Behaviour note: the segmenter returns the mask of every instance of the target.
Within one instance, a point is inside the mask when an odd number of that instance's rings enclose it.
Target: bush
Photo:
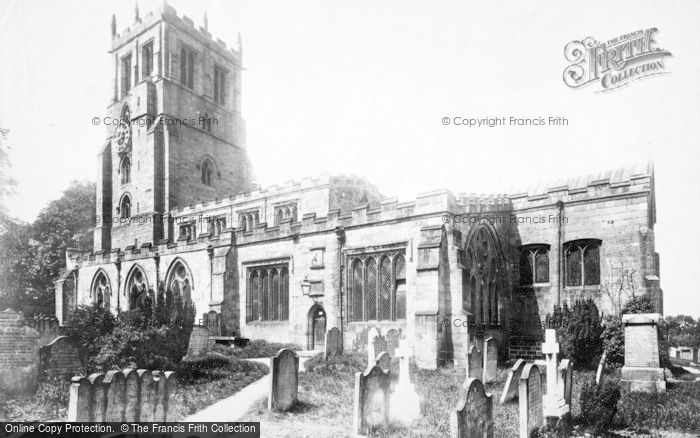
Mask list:
[[[607,353],[606,360],[606,364],[613,367],[620,367],[624,365],[624,354],[625,350],[624,337],[624,326],[623,328],[621,317],[617,316],[608,316],[604,319],[603,326],[603,330],[601,336],[604,351]]]
[[[571,310],[565,303],[563,307],[555,306],[552,314],[548,314],[546,318],[546,324],[548,328],[556,329],[558,341],[560,343],[563,356],[570,358],[577,367],[589,367],[595,364],[601,349],[601,337],[602,329],[599,311],[592,299],[583,301],[577,300]]]
[[[103,339],[103,346],[94,361],[96,366],[103,369],[120,368],[130,365],[141,368],[154,369],[174,368],[186,356],[195,315],[195,309],[191,302],[184,302],[179,295],[164,291],[161,286],[154,302],[152,293],[135,296],[135,308],[120,314],[114,331]]]
[[[303,349],[298,345],[289,343],[276,343],[270,342],[260,339],[249,340],[245,347],[239,348],[232,348],[219,345],[215,345],[214,350],[231,357],[246,359],[249,358],[262,358],[275,356],[280,349],[285,348],[297,351]]]
[[[598,385],[591,381],[585,382],[582,388],[580,396],[580,419],[583,424],[591,428],[596,435],[605,433],[612,427],[617,408],[617,404],[620,398],[620,391],[619,384],[615,381],[607,380]]]
[[[655,313],[656,311],[655,307],[650,297],[646,296],[635,296],[626,303],[622,309],[621,314],[634,313],[634,314],[643,313]]]
[[[641,428],[666,429],[682,430],[696,432],[700,430],[700,386],[700,382],[693,381],[689,382],[668,382],[666,394],[637,392],[625,392],[618,403],[617,421],[622,426]]]
[[[78,348],[81,360],[84,365],[89,366],[100,351],[102,343],[102,339],[113,331],[115,324],[115,319],[111,312],[97,305],[87,306],[82,306],[78,307],[69,314],[64,326],[65,334],[73,344]]]

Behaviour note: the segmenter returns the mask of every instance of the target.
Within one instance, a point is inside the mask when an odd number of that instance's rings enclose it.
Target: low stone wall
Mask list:
[[[175,406],[173,399],[177,388],[177,381],[174,371],[155,371],[129,368],[122,371],[110,371],[106,374],[94,373],[87,377],[79,376],[73,377],[70,392],[69,408],[67,422],[144,422],[148,421],[163,422],[174,420],[173,410]]]
[[[531,360],[542,359],[543,357],[541,346],[542,340],[531,338],[510,337],[508,353],[510,359],[520,359]]]
[[[39,363],[39,343],[40,333],[36,330],[25,325],[21,314],[11,309],[0,312],[0,398],[20,394],[30,394],[36,392]]]
[[[47,345],[40,347],[39,356],[40,369],[39,376],[40,379],[47,378],[67,378],[79,374],[84,374],[85,370],[79,358],[79,354],[78,349],[71,344],[66,336],[59,336],[52,341]]]

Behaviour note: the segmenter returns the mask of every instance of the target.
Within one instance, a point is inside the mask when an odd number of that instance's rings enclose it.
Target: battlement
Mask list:
[[[204,43],[214,47],[218,47],[220,52],[232,60],[238,58],[241,52],[241,44],[239,39],[239,49],[229,48],[225,42],[219,38],[214,38],[207,28],[206,21],[204,27],[200,26],[195,26],[194,21],[186,15],[178,16],[176,9],[164,2],[154,10],[141,17],[139,16],[137,7],[134,20],[131,26],[125,28],[119,33],[113,33],[112,40],[112,51],[117,49],[135,37],[139,35],[161,21],[165,21],[170,24],[178,28],[188,32]],[[116,27],[116,17],[113,16],[113,27]]]

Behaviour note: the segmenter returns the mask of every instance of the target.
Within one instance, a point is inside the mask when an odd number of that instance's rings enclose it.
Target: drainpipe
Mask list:
[[[340,337],[341,351],[343,351],[343,345],[344,331],[343,316],[344,312],[343,305],[344,302],[343,297],[343,289],[344,267],[342,262],[343,260],[342,252],[345,241],[345,231],[343,227],[337,227],[335,230],[338,244],[337,248],[338,258],[337,262],[338,266],[339,281],[338,284],[338,314],[340,333]]]
[[[118,253],[117,255],[117,259],[115,262],[115,267],[116,265],[118,275],[117,276],[117,313],[120,313],[121,310],[120,305],[121,283],[121,258],[120,260]]]
[[[563,268],[562,270],[563,260],[562,235],[563,217],[563,213],[564,205],[563,201],[560,200],[555,204],[558,209],[558,230],[557,251],[558,255],[557,270],[557,304],[561,306],[562,284],[562,276]]]

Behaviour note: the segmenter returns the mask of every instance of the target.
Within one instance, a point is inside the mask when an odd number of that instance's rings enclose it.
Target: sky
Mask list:
[[[258,183],[265,185],[328,172],[366,176],[386,195],[409,201],[420,193],[444,187],[458,193],[510,193],[537,183],[654,160],[657,198],[656,250],[661,254],[661,285],[665,293],[665,313],[700,315],[700,294],[690,268],[700,265],[700,234],[693,231],[700,214],[700,150],[696,128],[700,114],[700,26],[700,1],[568,2],[364,1],[330,2],[326,0],[260,1],[168,0],[169,4],[201,25],[206,11],[211,34],[235,46],[240,31],[244,49],[243,115],[247,122],[247,145]],[[103,116],[111,95],[110,19],[115,12],[119,31],[133,24],[134,2],[0,0],[0,126],[10,130],[12,173],[17,180],[16,195],[7,201],[11,214],[31,222],[49,200],[57,198],[73,179],[96,179],[96,153],[105,140],[104,127],[91,125],[91,117]],[[666,74],[647,78],[610,93],[595,93],[596,87],[570,88],[563,83],[564,47],[569,42],[591,36],[601,41],[656,26],[656,43],[673,54],[665,59]],[[442,124],[442,118],[525,117],[566,116],[569,126],[477,128]],[[160,1],[139,1],[142,16],[156,7]]]

